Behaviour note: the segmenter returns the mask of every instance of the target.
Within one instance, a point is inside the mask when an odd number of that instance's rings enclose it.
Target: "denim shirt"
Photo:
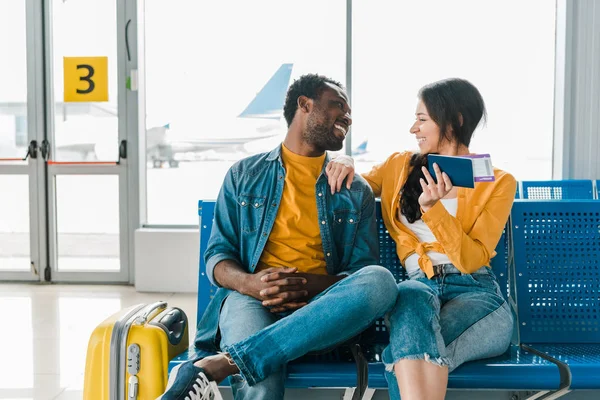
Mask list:
[[[223,260],[235,260],[251,274],[255,271],[274,224],[282,197],[286,173],[281,157],[281,145],[270,152],[249,157],[239,161],[232,166],[226,176],[215,205],[214,219],[210,239],[204,256],[208,278],[214,285],[219,286],[214,277],[214,267]],[[349,190],[344,186],[341,192],[331,195],[325,172],[329,159],[328,154],[316,183],[316,193],[317,215],[306,215],[305,218],[318,218],[327,273],[331,275],[350,274],[365,266],[377,264],[379,254],[374,199],[372,191],[367,182],[357,174]],[[197,347],[209,354],[219,351],[218,326],[220,309],[230,290],[219,287],[198,325],[195,343]]]

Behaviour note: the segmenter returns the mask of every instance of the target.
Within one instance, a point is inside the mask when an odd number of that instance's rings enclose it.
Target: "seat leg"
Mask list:
[[[359,344],[351,344],[351,350],[356,363],[357,371],[357,384],[356,389],[353,394],[351,398],[353,400],[361,400],[366,391],[368,387],[368,363],[362,352],[361,348]]]
[[[346,388],[343,396],[343,400],[354,400],[354,394],[357,392],[356,388]]]

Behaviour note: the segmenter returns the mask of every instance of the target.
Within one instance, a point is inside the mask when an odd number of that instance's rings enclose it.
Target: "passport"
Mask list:
[[[469,188],[474,188],[476,182],[491,182],[495,181],[494,173],[490,155],[488,154],[461,156],[447,156],[435,154],[428,154],[428,169],[435,182],[437,183],[435,172],[433,168],[433,163],[437,163],[441,171],[446,173],[452,182],[453,186]]]

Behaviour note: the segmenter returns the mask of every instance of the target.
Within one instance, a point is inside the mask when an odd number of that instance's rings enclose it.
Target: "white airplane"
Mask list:
[[[243,111],[228,124],[219,123],[218,132],[210,132],[210,136],[198,136],[198,125],[196,116],[191,116],[187,122],[181,121],[179,127],[175,123],[162,126],[157,126],[147,129],[146,139],[147,145],[147,161],[157,169],[167,164],[171,167],[177,167],[182,160],[199,160],[207,158],[202,152],[232,152],[245,153],[244,145],[250,142],[280,135],[285,129],[283,122],[283,107],[291,75],[293,64],[282,64],[279,68]]]

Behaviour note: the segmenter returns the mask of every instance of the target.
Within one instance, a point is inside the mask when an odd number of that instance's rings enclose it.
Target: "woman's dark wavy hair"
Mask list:
[[[455,78],[451,78],[429,84],[419,90],[418,97],[424,104],[430,117],[440,127],[440,141],[455,142],[457,147],[463,145],[468,147],[474,132],[481,120],[487,121],[486,108],[482,97],[476,87],[466,80]],[[420,182],[421,178],[425,179],[421,166],[427,166],[427,154],[414,154],[410,161],[411,170],[401,192],[401,212],[411,224],[422,217],[418,200],[423,191]]]

